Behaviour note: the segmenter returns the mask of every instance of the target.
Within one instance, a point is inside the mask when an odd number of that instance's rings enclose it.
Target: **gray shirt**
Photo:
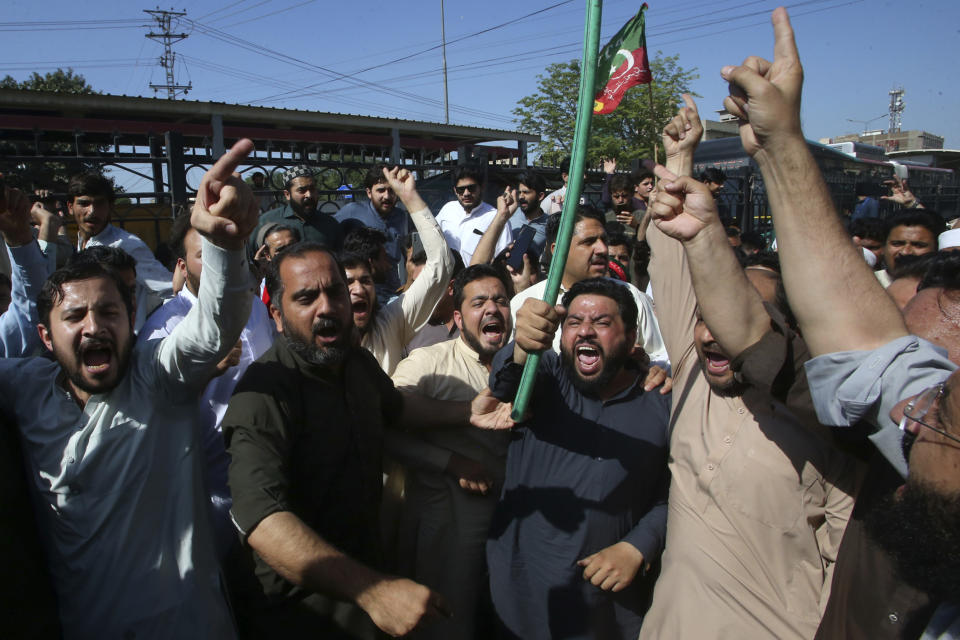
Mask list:
[[[851,426],[863,419],[877,426],[878,430],[869,436],[876,447],[903,476],[907,476],[907,466],[901,449],[902,433],[889,415],[894,405],[944,380],[958,367],[947,358],[945,350],[915,336],[907,335],[892,341],[873,351],[848,351],[826,354],[813,358],[805,363],[810,392],[821,424],[832,426]]]
[[[236,635],[220,584],[219,568],[213,550],[206,496],[202,490],[201,453],[194,421],[199,396],[215,365],[237,341],[249,313],[251,300],[246,260],[242,252],[227,252],[204,240],[199,301],[166,339],[136,346],[120,385],[105,393],[92,395],[82,410],[62,383],[60,364],[43,358],[0,360],[0,410],[15,418],[20,431],[43,541],[58,599],[65,638],[231,638]]]

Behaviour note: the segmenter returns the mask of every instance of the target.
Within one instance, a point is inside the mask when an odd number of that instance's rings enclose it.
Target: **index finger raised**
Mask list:
[[[222,156],[217,161],[209,171],[208,174],[211,179],[219,181],[226,181],[232,176],[236,169],[243,160],[247,158],[254,148],[253,142],[250,139],[244,138],[239,140]]]
[[[648,167],[660,178],[668,182],[672,182],[677,180],[679,176],[677,176],[664,166],[659,164],[660,163],[655,164],[651,163],[652,166]]]
[[[782,59],[798,59],[799,55],[796,45],[794,33],[786,8],[782,7],[778,7],[772,14],[772,20],[774,31],[775,40],[774,49],[774,56],[775,60]]]

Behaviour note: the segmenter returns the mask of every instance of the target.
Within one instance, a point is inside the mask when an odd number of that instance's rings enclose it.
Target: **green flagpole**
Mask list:
[[[574,223],[575,209],[579,205],[585,166],[586,154],[595,96],[595,81],[598,61],[602,0],[587,0],[586,20],[577,113],[570,169],[555,249],[552,259],[543,300],[552,305],[556,303],[568,253]],[[513,419],[518,421],[525,411],[532,393],[541,354],[531,354],[527,357],[512,414]]]

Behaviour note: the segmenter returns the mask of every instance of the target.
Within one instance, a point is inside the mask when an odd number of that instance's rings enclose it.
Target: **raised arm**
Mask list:
[[[416,332],[429,320],[434,308],[446,290],[453,267],[453,262],[443,233],[429,209],[418,193],[413,175],[407,170],[395,167],[389,170],[384,169],[384,174],[388,182],[405,206],[420,236],[426,256],[426,262],[420,274],[413,283],[401,296],[404,322],[397,339],[403,344],[408,343]]]
[[[192,213],[191,224],[202,236],[202,270],[197,302],[184,319],[161,344],[158,353],[159,364],[165,373],[177,382],[195,386],[206,384],[214,368],[235,345],[248,319],[252,298],[244,243],[259,219],[257,202],[249,186],[233,173],[237,166],[254,149],[251,141],[244,139],[238,142],[203,176]]]
[[[759,294],[748,280],[726,238],[725,232],[719,218],[715,200],[707,187],[692,177],[677,177],[661,165],[654,169],[663,182],[651,206],[653,221],[660,231],[680,242],[684,249],[695,295],[703,318],[711,333],[722,347],[734,357],[759,340],[770,328],[770,319],[764,308]]]
[[[740,119],[740,135],[744,147],[760,167],[774,220],[786,291],[805,339],[813,355],[849,350],[871,350],[908,333],[901,315],[844,232],[829,193],[801,131],[800,108],[803,73],[789,19],[785,9],[777,8],[772,17],[775,39],[774,62],[755,57],[747,58],[741,66],[725,66],[720,73],[730,84],[730,95],[723,101],[727,110]]]
[[[8,310],[0,316],[0,357],[24,357],[41,344],[36,326],[38,321],[36,299],[50,271],[48,263],[34,238],[30,227],[29,202],[26,196],[17,189],[3,188],[0,192],[0,230],[6,243],[11,269],[11,302]]]
[[[504,228],[508,223],[517,208],[516,190],[508,187],[497,199],[497,213],[478,243],[472,255],[470,266],[480,264],[490,264],[496,256],[496,248]]]

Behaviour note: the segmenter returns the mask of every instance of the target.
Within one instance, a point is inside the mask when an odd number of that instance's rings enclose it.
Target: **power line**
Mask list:
[[[258,20],[294,9],[307,4],[315,2],[317,0],[304,0],[304,1],[275,11],[239,21],[225,26],[222,28],[230,28]]]
[[[185,16],[187,12],[175,12],[156,9],[143,11],[153,17],[160,29],[160,33],[150,32],[146,34],[146,38],[162,43],[164,47],[164,52],[159,61],[166,73],[166,85],[148,85],[156,92],[161,89],[166,89],[168,99],[173,101],[179,93],[187,94],[192,87],[192,81],[186,85],[178,85],[175,81],[175,67],[176,61],[175,54],[172,50],[173,43],[181,41],[187,38],[189,34],[171,32],[172,18]]]

